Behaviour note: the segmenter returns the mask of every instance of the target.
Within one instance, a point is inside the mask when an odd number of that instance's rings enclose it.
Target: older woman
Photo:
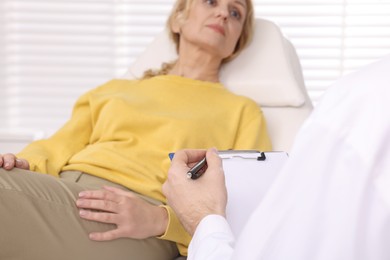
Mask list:
[[[170,163],[167,153],[185,148],[252,149],[270,150],[270,144],[263,116],[256,103],[249,99],[232,94],[219,82],[219,71],[222,63],[229,61],[242,50],[251,38],[253,21],[253,8],[250,0],[178,0],[167,22],[179,55],[178,60],[163,65],[160,71],[147,71],[141,80],[113,80],[81,96],[77,102],[70,120],[50,138],[32,143],[17,155],[7,154],[0,157],[0,190],[1,259],[171,259],[179,253],[185,255],[191,238],[181,225],[170,207],[164,205],[166,200],[161,191]]]

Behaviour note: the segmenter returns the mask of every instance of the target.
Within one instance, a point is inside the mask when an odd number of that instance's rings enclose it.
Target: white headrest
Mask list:
[[[283,36],[278,26],[271,22],[266,20],[256,18],[254,38],[250,45],[236,58],[223,66],[220,75],[221,82],[231,91],[237,94],[250,97],[262,106],[291,106],[295,107],[300,106],[305,102],[305,98],[297,79],[295,77],[294,72],[285,43],[286,39]],[[160,68],[162,62],[173,61],[177,56],[174,45],[170,40],[167,32],[163,32],[147,47],[145,52],[132,64],[126,77],[135,78],[142,77],[144,71],[151,68]]]

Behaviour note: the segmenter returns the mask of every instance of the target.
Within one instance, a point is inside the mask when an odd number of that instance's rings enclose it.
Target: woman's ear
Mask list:
[[[174,17],[176,18],[172,19],[171,26],[170,24],[172,32],[180,34],[181,30],[181,27],[183,23],[183,16],[182,12],[180,12]]]

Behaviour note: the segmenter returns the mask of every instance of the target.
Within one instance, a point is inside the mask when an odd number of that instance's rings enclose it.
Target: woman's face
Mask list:
[[[231,55],[235,48],[238,40],[241,34],[246,15],[246,0],[194,0],[190,11],[188,17],[180,27],[176,29],[180,32],[180,45],[187,43],[193,44],[207,51],[213,55],[218,56],[221,60]]]

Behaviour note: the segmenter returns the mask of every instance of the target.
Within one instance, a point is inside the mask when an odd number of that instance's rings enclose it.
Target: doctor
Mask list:
[[[221,162],[214,148],[206,151],[185,150],[176,153],[170,169],[168,179],[162,190],[184,226],[193,237],[189,249],[188,259],[243,259],[247,260],[260,259],[284,260],[289,259],[322,259],[327,260],[390,259],[390,73],[390,56],[338,81],[330,88],[298,134],[288,162],[261,203],[251,217],[239,238],[234,238],[225,216],[227,194]],[[186,179],[186,173],[191,165],[206,154],[208,170],[197,180]]]

